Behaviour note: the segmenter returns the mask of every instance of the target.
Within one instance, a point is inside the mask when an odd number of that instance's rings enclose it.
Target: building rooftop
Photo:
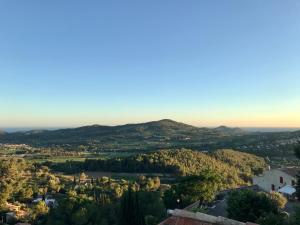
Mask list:
[[[285,186],[279,189],[278,192],[283,194],[292,195],[296,192],[296,190],[293,186],[289,185],[285,185]]]
[[[250,222],[245,223],[233,220],[223,217],[218,216],[220,217],[213,216],[199,212],[195,213],[184,210],[174,209],[176,210],[169,210],[169,214],[173,215],[159,224],[160,225],[257,225],[259,224],[249,223]]]
[[[295,176],[298,175],[300,171],[300,168],[296,167],[286,167],[278,169],[285,173],[293,177],[297,177]]]

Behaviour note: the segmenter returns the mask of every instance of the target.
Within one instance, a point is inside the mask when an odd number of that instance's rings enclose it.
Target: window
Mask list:
[[[283,177],[280,177],[280,183],[283,184]]]
[[[273,183],[271,186],[271,190],[274,191],[275,191],[275,185]]]

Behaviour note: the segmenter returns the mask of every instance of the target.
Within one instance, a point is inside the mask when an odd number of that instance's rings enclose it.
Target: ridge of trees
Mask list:
[[[228,188],[235,187],[239,185],[243,185],[250,181],[252,176],[262,171],[266,166],[264,159],[253,155],[232,150],[219,150],[213,153],[204,153],[199,151],[195,151],[187,149],[177,149],[175,150],[162,150],[146,154],[139,154],[132,156],[122,158],[102,159],[87,159],[83,162],[68,161],[64,163],[55,163],[47,162],[46,165],[55,170],[72,173],[82,171],[94,171],[117,172],[157,173],[170,174],[177,176],[197,175],[206,170],[214,171],[217,173],[222,174],[223,188]]]

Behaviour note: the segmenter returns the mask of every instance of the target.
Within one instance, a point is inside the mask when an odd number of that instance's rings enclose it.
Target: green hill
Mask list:
[[[74,150],[94,152],[113,151],[129,151],[134,152],[164,149],[176,149],[184,148],[205,151],[209,151],[219,149],[235,149],[257,154],[263,156],[293,157],[293,147],[300,143],[300,131],[288,132],[247,132],[239,128],[230,128],[225,126],[221,126],[216,128],[201,128],[170,120],[164,118],[164,120],[135,124],[130,124],[115,126],[107,126],[95,125],[76,128],[53,130],[34,130],[25,132],[5,133],[0,134],[0,143],[25,144],[35,147],[41,147],[62,148],[66,150]]]
[[[62,146],[77,147],[81,145],[90,147],[90,149],[115,150],[140,150],[175,147],[190,147],[190,145],[206,143],[210,141],[215,141],[216,139],[236,134],[236,128],[234,132],[230,132],[231,128],[214,129],[204,128],[200,128],[166,119],[163,120],[137,124],[129,124],[117,126],[107,126],[95,125],[69,129],[63,129],[51,131],[47,130],[36,130],[24,132],[9,133],[0,136],[0,143],[23,143],[35,146]]]

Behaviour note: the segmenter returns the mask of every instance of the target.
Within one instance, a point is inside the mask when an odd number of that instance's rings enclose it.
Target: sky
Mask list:
[[[92,124],[100,124],[111,125],[142,122],[167,118],[199,126],[214,126],[223,125],[245,127],[300,127],[300,0],[253,0],[249,1],[233,0],[222,1],[218,0],[150,0],[118,0],[103,1],[53,0],[49,1],[29,0],[24,1],[12,0],[2,0],[0,4],[0,127],[73,127]]]

